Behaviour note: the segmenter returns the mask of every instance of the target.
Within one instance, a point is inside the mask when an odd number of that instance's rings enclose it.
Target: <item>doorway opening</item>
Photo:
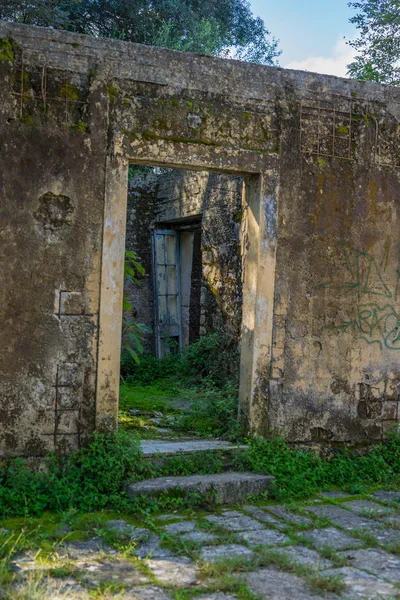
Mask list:
[[[186,348],[200,338],[214,331],[228,331],[239,339],[242,308],[242,253],[241,249],[243,178],[232,174],[132,165],[129,171],[126,243],[126,251],[136,253],[145,270],[140,286],[125,281],[125,293],[131,306],[132,318],[149,328],[143,339],[144,352],[159,358]]]

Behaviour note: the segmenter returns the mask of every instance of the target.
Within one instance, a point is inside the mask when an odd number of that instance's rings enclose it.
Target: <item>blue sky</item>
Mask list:
[[[280,64],[285,67],[296,68],[345,76],[346,72],[346,66],[352,59],[354,52],[343,40],[344,36],[348,38],[356,37],[356,30],[349,22],[349,18],[355,14],[354,9],[348,8],[348,0],[250,0],[253,13],[262,17],[267,27],[275,37],[280,39],[280,49],[284,52],[280,58]]]

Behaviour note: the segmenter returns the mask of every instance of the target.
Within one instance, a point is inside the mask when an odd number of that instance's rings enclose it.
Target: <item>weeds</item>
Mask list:
[[[237,339],[230,335],[217,332],[203,337],[182,353],[170,353],[160,360],[150,356],[142,357],[140,364],[136,364],[127,353],[123,353],[121,367],[123,384],[121,388],[121,409],[126,412],[131,409],[149,411],[160,410],[171,415],[166,424],[174,430],[204,436],[222,437],[231,440],[237,440],[240,436],[238,417],[239,352]],[[175,397],[185,397],[190,405],[179,415],[167,400]],[[124,413],[121,421],[126,422]]]
[[[396,434],[391,434],[386,443],[377,444],[362,456],[349,449],[340,451],[329,458],[323,458],[310,451],[302,451],[290,448],[281,435],[270,439],[256,438],[249,441],[249,451],[240,457],[240,467],[276,476],[271,488],[271,494],[275,499],[285,501],[296,499],[306,498],[329,486],[339,486],[344,487],[353,491],[362,489],[364,494],[372,485],[381,485],[392,486],[400,483],[400,436]]]
[[[16,459],[7,461],[0,466],[0,513],[6,516],[35,515],[47,510],[59,511],[73,508],[90,511],[106,507],[122,508],[129,502],[123,488],[124,483],[134,471],[141,453],[138,441],[134,438],[123,433],[113,434],[103,434],[95,432],[88,447],[62,457],[52,454],[46,458],[44,471],[38,472],[32,471],[24,460]]]

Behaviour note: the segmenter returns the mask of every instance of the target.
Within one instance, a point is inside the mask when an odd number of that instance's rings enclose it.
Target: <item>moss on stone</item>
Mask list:
[[[13,48],[9,40],[2,38],[4,39],[0,39],[0,61],[10,61],[10,62],[14,60],[14,53]]]
[[[66,98],[70,101],[74,101],[78,100],[79,96],[79,92],[77,88],[73,84],[67,83],[60,87],[60,96]]]
[[[28,115],[24,116],[23,116],[19,119],[21,123],[30,126],[34,126],[34,121],[32,117]]]
[[[79,121],[72,126],[76,131],[85,132],[87,131],[87,125],[85,122]]]
[[[242,115],[243,118],[247,119],[251,118],[251,113],[249,112],[243,112]]]
[[[320,167],[325,168],[327,167],[327,163],[323,158],[319,157],[316,160],[317,163]]]
[[[106,87],[108,95],[111,101],[115,101],[119,95],[120,92],[119,91],[116,87],[112,85],[109,85]]]
[[[349,134],[349,130],[347,126],[341,125],[339,125],[338,128],[338,133],[341,135],[347,135]]]

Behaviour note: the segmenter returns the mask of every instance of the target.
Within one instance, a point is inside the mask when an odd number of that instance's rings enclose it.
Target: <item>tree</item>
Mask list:
[[[350,2],[350,6],[359,12],[349,20],[359,29],[359,38],[348,43],[360,53],[348,67],[349,76],[360,79],[377,81],[396,85],[400,85],[400,0],[363,0],[359,2]]]
[[[248,0],[1,0],[0,19],[67,30],[96,36],[111,37],[144,44],[168,47],[179,50],[234,57],[243,60],[265,64],[275,64],[280,53],[277,48],[278,42],[270,34],[261,18],[253,16]]]

